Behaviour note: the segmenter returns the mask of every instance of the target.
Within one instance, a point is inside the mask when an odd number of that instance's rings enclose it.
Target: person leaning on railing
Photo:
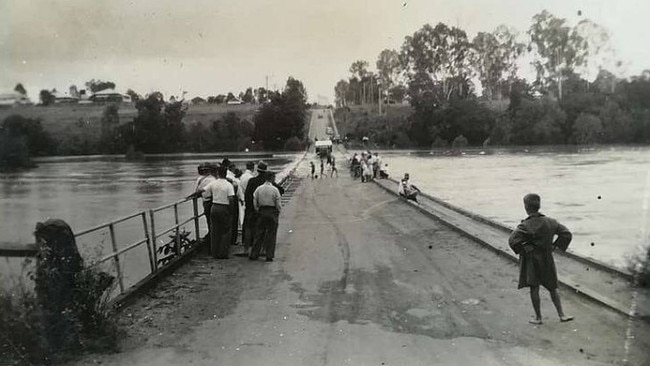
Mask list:
[[[199,191],[201,195],[208,232],[206,238],[209,243],[210,237],[210,215],[211,209],[212,199],[209,192],[205,191],[205,189],[208,185],[217,179],[213,176],[216,166],[206,162],[198,166],[198,174],[200,175],[197,179],[195,190],[195,193]]]
[[[232,184],[226,180],[227,169],[222,166],[216,167],[217,179],[209,184],[203,189],[187,197],[189,198],[196,197],[207,191],[212,198],[210,216],[210,228],[211,232],[210,239],[210,251],[213,256],[218,259],[227,259],[229,254],[231,227],[231,217],[232,215],[231,208],[234,204],[235,196],[234,188]]]

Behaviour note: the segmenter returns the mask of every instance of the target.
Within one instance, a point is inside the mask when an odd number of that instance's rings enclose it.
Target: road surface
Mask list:
[[[305,178],[281,214],[276,261],[269,263],[234,257],[226,261],[217,261],[200,254],[119,316],[127,332],[121,354],[87,356],[80,363],[100,362],[104,365],[477,365],[602,365],[621,364],[640,365],[649,363],[650,333],[646,323],[628,321],[624,316],[598,306],[574,294],[561,292],[567,313],[577,316],[573,322],[560,323],[545,292],[542,298],[544,325],[536,326],[527,323],[532,312],[527,293],[516,289],[517,269],[514,264],[440,224],[375,185],[352,180],[342,166],[340,178],[311,180],[307,176],[310,155],[297,172]],[[313,118],[312,134],[320,133],[328,119]],[[345,161],[340,153],[337,161]]]

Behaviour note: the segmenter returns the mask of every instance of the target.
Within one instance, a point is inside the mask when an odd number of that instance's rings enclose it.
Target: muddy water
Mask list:
[[[643,242],[642,232],[650,222],[643,203],[649,198],[650,147],[601,147],[586,149],[549,148],[482,151],[478,150],[455,156],[433,155],[429,152],[423,153],[385,152],[382,159],[387,163],[394,178],[409,172],[414,183],[424,191],[456,205],[514,227],[525,217],[522,202],[523,195],[532,191],[542,195],[542,212],[565,223],[574,234],[573,251],[618,266],[625,266],[625,256],[637,251]]]
[[[33,231],[36,223],[51,218],[62,218],[77,232],[136,212],[146,210],[179,200],[193,191],[196,178],[196,166],[208,158],[184,158],[180,156],[168,156],[162,159],[151,159],[135,162],[119,161],[103,158],[77,159],[52,159],[46,162],[41,162],[37,168],[25,172],[0,174],[0,242],[21,243],[33,243]],[[110,235],[107,229],[78,239],[78,244],[84,258],[97,259],[111,252]],[[116,235],[120,248],[144,238],[141,218],[135,218],[116,226]],[[127,272],[141,272],[148,269],[148,258],[145,246],[133,250],[135,260],[128,260],[124,263]],[[19,269],[19,261],[0,258],[0,275],[14,275]],[[296,155],[280,155],[270,159],[265,159],[273,170],[280,170],[294,159]],[[173,225],[173,210],[157,215],[156,226],[162,230]],[[191,202],[178,208],[181,220],[192,214]],[[247,158],[230,159],[243,170]],[[187,231],[193,229],[193,224],[187,224]],[[201,219],[201,229],[205,232],[205,226]]]

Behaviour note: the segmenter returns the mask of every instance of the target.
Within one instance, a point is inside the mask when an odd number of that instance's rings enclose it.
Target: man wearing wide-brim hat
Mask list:
[[[268,166],[263,160],[257,163],[257,176],[253,177],[249,179],[244,195],[245,203],[244,236],[243,241],[246,248],[252,247],[254,240],[256,236],[255,229],[257,217],[257,214],[254,208],[253,199],[253,194],[258,187],[265,183],[266,178],[265,174],[268,170]],[[280,194],[284,194],[284,189],[279,185],[274,182],[271,184],[279,190]]]

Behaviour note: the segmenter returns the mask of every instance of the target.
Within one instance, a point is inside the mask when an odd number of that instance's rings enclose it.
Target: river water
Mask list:
[[[35,224],[50,218],[64,219],[76,232],[140,211],[147,210],[179,200],[193,192],[196,178],[196,166],[203,161],[221,161],[213,156],[165,156],[134,162],[104,157],[78,158],[54,158],[39,162],[38,168],[16,173],[0,173],[0,242],[17,243],[21,244],[34,242],[33,235]],[[92,260],[98,259],[112,251],[108,229],[81,238],[77,241],[83,257]],[[145,237],[141,218],[135,218],[115,227],[120,249]],[[140,278],[141,267],[148,270],[148,256],[144,246],[134,250],[137,260],[124,263],[127,267],[126,272],[139,273],[128,281],[127,285]],[[273,170],[280,171],[298,156],[287,154],[264,159]],[[0,275],[15,275],[19,266],[14,259],[0,259]],[[167,228],[173,225],[173,210],[157,215],[156,224],[157,228]],[[190,202],[178,208],[181,220],[192,215],[192,206]],[[260,159],[240,157],[230,159],[243,171],[246,161]],[[186,227],[189,232],[194,228],[191,222]],[[206,228],[201,218],[201,230],[205,232]]]
[[[627,147],[565,148],[545,147],[544,148],[474,151],[459,155],[436,155],[429,152],[383,152],[383,161],[389,164],[391,175],[396,178],[409,171],[414,184],[427,193],[461,207],[513,227],[526,217],[521,198],[530,191],[540,194],[542,198],[542,212],[563,222],[574,233],[574,240],[569,248],[575,252],[620,267],[625,266],[626,256],[639,251],[643,243],[642,231],[650,218],[644,211],[644,201],[649,198],[650,147]]]

